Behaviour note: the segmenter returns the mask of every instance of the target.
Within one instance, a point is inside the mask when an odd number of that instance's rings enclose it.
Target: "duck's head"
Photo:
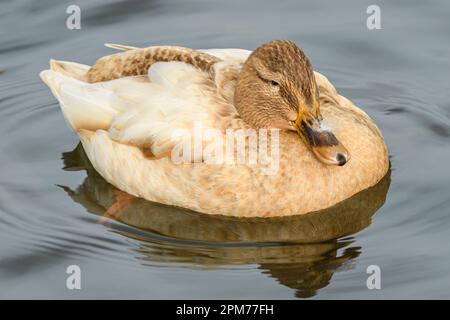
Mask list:
[[[326,164],[337,165],[344,165],[349,159],[349,153],[332,132],[323,128],[321,123],[322,119],[319,100],[319,93],[311,63],[302,50],[290,41],[273,41],[259,47],[252,53],[244,64],[236,85],[234,97],[234,103],[241,117],[250,125],[256,128],[278,128],[284,130],[295,130],[309,149],[315,154],[318,160]]]

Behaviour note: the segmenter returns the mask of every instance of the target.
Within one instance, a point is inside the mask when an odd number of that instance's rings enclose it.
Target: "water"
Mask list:
[[[448,100],[450,65],[450,4],[444,0],[427,3],[419,1],[376,2],[381,8],[382,30],[369,31],[366,27],[366,9],[373,1],[348,1],[342,6],[333,1],[288,2],[194,1],[80,1],[82,30],[66,30],[66,9],[73,1],[23,1],[0,2],[0,298],[375,298],[450,298],[450,187],[450,104]],[[340,92],[366,111],[378,123],[390,150],[392,171],[380,184],[331,210],[300,218],[279,219],[271,223],[210,217],[139,200],[120,208],[114,220],[112,207],[116,198],[125,196],[109,185],[90,168],[77,144],[78,140],[64,122],[56,101],[38,77],[39,71],[47,68],[48,58],[54,58],[91,64],[99,57],[112,52],[101,43],[116,42],[140,46],[160,44],[172,44],[198,48],[235,47],[251,49],[271,39],[292,39],[306,51],[316,69],[326,74]],[[82,272],[82,290],[66,290],[66,267],[73,264],[80,265]],[[375,264],[382,269],[382,290],[368,290],[366,267]]]

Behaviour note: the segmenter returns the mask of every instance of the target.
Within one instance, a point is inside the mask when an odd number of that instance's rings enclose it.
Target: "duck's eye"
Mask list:
[[[279,83],[278,82],[274,80],[270,80],[270,84],[275,87],[279,86]]]

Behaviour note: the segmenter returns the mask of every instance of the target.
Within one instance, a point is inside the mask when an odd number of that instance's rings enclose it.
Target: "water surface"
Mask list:
[[[339,5],[334,1],[276,2],[242,1],[76,1],[81,8],[82,30],[68,30],[65,25],[69,1],[38,1],[25,0],[0,3],[0,298],[375,298],[450,298],[450,165],[450,104],[448,99],[450,66],[450,3],[443,1],[424,3],[420,1],[377,2],[381,9],[382,29],[369,31],[366,27],[368,1],[349,1]],[[115,204],[126,196],[99,177],[86,160],[77,138],[66,125],[56,101],[37,75],[47,67],[49,57],[90,64],[112,51],[102,46],[103,42],[116,42],[139,46],[168,44],[199,48],[235,47],[249,49],[273,39],[291,39],[303,48],[317,70],[328,76],[340,92],[366,111],[378,124],[389,147],[392,167],[390,173],[376,186],[329,210],[302,217],[278,219],[270,225],[261,220],[247,221],[207,216],[140,200],[129,202],[118,208]],[[66,267],[72,264],[80,265],[82,272],[82,290],[66,290]],[[382,290],[368,290],[366,268],[374,264],[380,266],[382,273]]]

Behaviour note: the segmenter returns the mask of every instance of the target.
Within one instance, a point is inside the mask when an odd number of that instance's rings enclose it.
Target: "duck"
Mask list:
[[[274,40],[251,51],[242,49],[195,49],[173,46],[153,46],[141,48],[117,44],[105,44],[119,52],[100,58],[91,66],[68,61],[50,60],[50,68],[39,74],[59,102],[65,120],[79,138],[87,157],[98,174],[110,184],[132,196],[201,213],[242,218],[260,217],[265,218],[301,215],[315,212],[334,206],[360,192],[377,184],[389,171],[388,150],[379,128],[366,113],[340,94],[325,76],[314,70],[306,54],[291,40]]]

